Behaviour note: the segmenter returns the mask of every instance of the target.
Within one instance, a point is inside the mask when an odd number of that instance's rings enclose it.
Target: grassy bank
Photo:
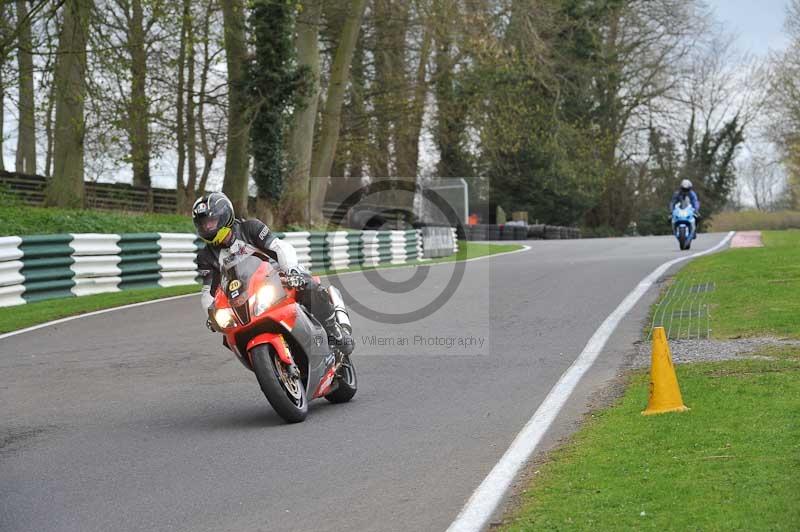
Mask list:
[[[0,308],[0,334],[32,326],[41,323],[66,317],[129,304],[199,292],[198,286],[180,286],[177,287],[141,289],[79,297],[36,302],[24,305]]]
[[[733,249],[693,261],[684,268],[675,279],[676,283],[691,283],[693,279],[713,283],[714,289],[702,296],[709,305],[713,335],[718,338],[770,335],[800,338],[800,230],[787,231],[763,233],[764,248]]]
[[[689,412],[646,417],[639,415],[647,403],[649,376],[643,371],[633,374],[622,398],[613,406],[593,414],[570,442],[552,454],[522,496],[519,508],[507,520],[504,530],[798,530],[800,521],[800,348],[784,348],[763,353],[761,358],[677,366],[677,374]],[[718,336],[800,335],[800,265],[799,261],[800,232],[765,233],[766,248],[733,250],[695,260],[678,274],[678,283],[699,277],[712,279],[716,288],[708,294],[714,330]]]
[[[198,286],[184,286],[178,287],[132,290],[120,292],[37,302],[13,307],[0,308],[0,333],[3,333],[66,317],[139,302],[198,292]],[[430,261],[409,264],[427,264],[472,259],[521,249],[521,246],[512,244],[504,245],[461,242],[458,254]],[[389,268],[405,267],[409,265],[397,265],[385,264],[378,268]],[[338,273],[358,270],[337,270]]]
[[[128,233],[151,232],[194,232],[194,228],[190,217],[183,215],[140,213],[126,213],[105,211],[31,207],[27,206],[14,205],[10,206],[0,206],[0,227],[2,227],[2,235],[31,235],[69,233]]]
[[[522,496],[522,508],[505,529],[509,531],[558,530],[797,530],[800,525],[800,418],[800,353],[773,353],[775,360],[755,360],[679,366],[679,377],[684,397],[692,410],[682,414],[646,417],[639,414],[647,402],[648,382],[645,375],[637,374],[618,406],[595,414],[570,444],[557,451],[535,477],[531,489]]]
[[[764,212],[755,210],[750,211],[726,212],[715,214],[710,222],[709,231],[720,232],[754,230],[773,230],[800,229],[800,211],[792,211]]]

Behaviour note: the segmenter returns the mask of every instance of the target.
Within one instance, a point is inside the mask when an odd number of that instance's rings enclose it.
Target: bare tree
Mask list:
[[[54,79],[56,90],[56,115],[54,133],[54,172],[46,192],[46,204],[50,205],[80,207],[83,203],[84,189],[83,179],[84,175],[84,103],[86,96],[86,47],[88,38],[90,14],[93,6],[91,0],[65,0],[63,8],[63,21],[59,38],[58,57]]]
[[[312,176],[316,178],[311,194],[311,220],[318,224],[323,221],[322,210],[327,190],[328,179],[330,176],[340,131],[342,107],[348,82],[351,63],[360,31],[361,23],[367,0],[354,0],[350,5],[344,22],[331,69],[330,79],[323,111],[319,145],[312,164]]]
[[[248,151],[249,125],[247,113],[248,99],[245,86],[247,73],[247,51],[244,6],[242,0],[221,0],[224,24],[224,37],[228,76],[228,97],[229,103],[225,174],[223,190],[230,198],[236,211],[242,216],[246,216],[248,199],[249,158]]]
[[[17,14],[17,36],[18,44],[17,48],[18,68],[18,92],[19,120],[16,160],[16,172],[31,174],[36,174],[36,142],[35,127],[34,76],[33,58],[32,51],[33,47],[31,33],[31,19],[28,9],[27,0],[17,0],[16,4]]]
[[[286,224],[299,223],[308,223],[310,219],[308,200],[314,136],[320,93],[320,70],[319,31],[322,8],[322,0],[311,0],[298,16],[295,43],[299,65],[309,68],[310,74],[310,89],[307,96],[293,115],[288,140],[288,153],[289,169],[281,202],[282,222]]]
[[[739,172],[739,178],[741,182],[751,195],[758,210],[768,210],[772,207],[779,192],[783,179],[779,161],[771,160],[761,155],[754,155],[745,162]]]

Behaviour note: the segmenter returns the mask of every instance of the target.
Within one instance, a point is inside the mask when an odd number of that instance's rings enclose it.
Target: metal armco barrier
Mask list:
[[[196,281],[196,253],[204,244],[193,234],[167,233],[140,233],[136,234],[71,234],[0,237],[0,307],[18,305],[41,300],[88,295],[129,289],[189,285]],[[423,258],[422,232],[413,230],[313,233],[305,232],[275,233],[295,246],[300,264],[311,270],[335,270],[386,263],[399,264]],[[453,252],[458,250],[457,240]]]

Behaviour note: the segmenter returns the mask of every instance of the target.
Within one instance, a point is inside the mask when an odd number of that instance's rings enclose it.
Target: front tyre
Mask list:
[[[344,356],[342,364],[338,371],[337,380],[338,386],[334,391],[326,395],[325,398],[332,403],[345,403],[351,400],[357,391],[357,377],[355,368],[349,356]]]
[[[262,391],[273,408],[288,423],[302,422],[306,417],[308,412],[308,403],[305,389],[301,377],[292,375],[290,367],[283,363],[275,350],[270,344],[255,347],[250,352],[252,358],[254,370]]]
[[[678,230],[678,236],[679,246],[681,250],[687,250],[687,244],[688,238],[687,233],[687,229],[685,226],[681,226]]]

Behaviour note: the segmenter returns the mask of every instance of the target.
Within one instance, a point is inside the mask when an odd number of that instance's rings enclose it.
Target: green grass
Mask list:
[[[619,405],[595,414],[569,444],[555,452],[534,478],[532,488],[521,496],[522,507],[504,530],[512,531],[555,530],[796,530],[800,527],[800,352],[771,353],[775,360],[755,360],[678,366],[678,375],[689,413],[645,417],[639,414],[647,403],[648,383],[645,375],[637,373]]]
[[[800,530],[800,348],[785,348],[764,353],[768,358],[682,365],[675,368],[688,412],[645,417],[639,414],[647,404],[649,378],[645,372],[634,373],[624,394],[617,404],[592,415],[570,442],[551,454],[520,498],[520,504],[503,529],[508,531],[559,530],[720,530]],[[679,289],[676,305],[680,305],[680,294],[691,294],[691,288],[711,280],[716,289],[702,294],[711,311],[711,324],[715,337],[770,335],[800,337],[800,231],[764,233],[765,248],[735,249],[695,260],[678,273],[673,285]]]
[[[176,287],[129,290],[104,294],[36,302],[18,306],[0,308],[0,334],[32,326],[41,323],[66,317],[129,304],[191,293],[199,293],[199,287],[194,285]]]
[[[2,235],[30,235],[72,233],[128,233],[151,232],[171,232],[190,233],[195,231],[190,217],[185,215],[170,214],[130,213],[106,211],[32,207],[13,205],[0,205],[0,227],[2,227]]]
[[[710,222],[709,230],[716,232],[725,232],[733,230],[741,231],[746,230],[781,230],[794,228],[796,229],[800,228],[800,211],[788,211],[766,212],[754,210],[749,211],[729,212],[723,212],[714,215]]]
[[[0,334],[65,317],[133,303],[198,292],[198,286],[191,286],[130,290],[120,292],[37,302],[19,306],[0,308]],[[459,254],[429,261],[399,265],[384,264],[377,268],[407,267],[416,264],[428,264],[476,258],[521,249],[520,245],[503,245],[460,242]],[[337,273],[359,270],[354,268],[349,270],[337,270]],[[326,272],[320,272],[323,276]]]
[[[800,338],[800,230],[763,233],[764,248],[733,249],[694,260],[679,272],[674,281],[677,286],[714,282],[714,290],[703,294],[702,298],[709,306],[711,328],[714,337],[721,338],[767,335]],[[679,298],[675,304],[682,304]]]

